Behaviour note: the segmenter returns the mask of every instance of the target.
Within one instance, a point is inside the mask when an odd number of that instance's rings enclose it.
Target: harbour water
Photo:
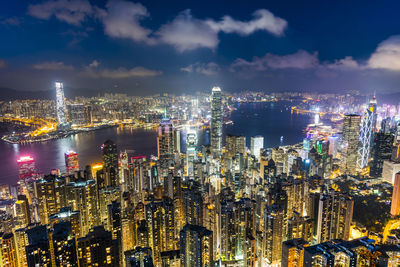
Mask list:
[[[0,183],[14,184],[18,181],[17,158],[24,155],[30,155],[34,157],[38,171],[46,174],[55,168],[65,171],[64,151],[73,150],[79,154],[79,163],[82,168],[86,165],[101,161],[101,145],[105,140],[110,139],[117,143],[118,150],[126,150],[132,154],[149,156],[157,153],[156,137],[158,132],[152,130],[124,128],[108,128],[86,133],[75,134],[63,139],[50,140],[46,142],[21,145],[7,143],[0,140]],[[224,126],[224,134],[246,135],[247,147],[250,147],[250,136],[260,135],[264,136],[264,147],[271,147],[300,143],[304,137],[304,128],[313,120],[309,115],[297,114],[291,114],[289,102],[270,102],[268,103],[249,103],[237,104],[237,110],[233,111],[230,118],[234,122]],[[202,130],[199,134],[199,144],[207,143],[209,139],[206,132]],[[182,144],[186,135],[182,133]]]

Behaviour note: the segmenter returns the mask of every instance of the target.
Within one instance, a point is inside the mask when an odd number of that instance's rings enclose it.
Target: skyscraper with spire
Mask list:
[[[212,91],[211,100],[211,130],[210,132],[211,136],[210,143],[211,147],[211,151],[214,155],[218,155],[221,153],[222,143],[222,115],[223,111],[222,102],[222,93],[220,88],[218,87],[213,87]]]

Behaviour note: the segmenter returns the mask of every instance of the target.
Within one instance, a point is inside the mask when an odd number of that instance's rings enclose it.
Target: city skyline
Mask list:
[[[400,2],[392,1],[266,1],[205,1],[61,0],[15,0],[0,4],[0,36],[5,36],[0,48],[0,266],[9,267],[330,267],[400,267],[400,70]]]
[[[384,2],[372,2],[356,1],[350,5],[343,0],[328,5],[315,1],[300,4],[296,1],[260,3],[256,2],[223,4],[209,1],[201,3],[175,2],[165,7],[158,5],[157,1],[139,2],[124,0],[97,1],[81,0],[33,1],[28,3],[21,0],[1,4],[0,21],[0,34],[9,40],[0,44],[0,87],[24,91],[51,90],[53,81],[64,80],[68,90],[120,90],[133,94],[169,92],[178,94],[205,91],[215,85],[232,92],[243,90],[281,91],[285,90],[300,91],[342,92],[355,89],[370,93],[397,92],[400,51],[399,23],[395,11],[399,4],[394,1]]]

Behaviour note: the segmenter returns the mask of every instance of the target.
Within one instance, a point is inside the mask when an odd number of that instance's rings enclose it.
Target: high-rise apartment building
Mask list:
[[[103,226],[98,226],[91,229],[89,233],[84,237],[77,239],[77,246],[79,266],[82,267],[100,266],[109,267],[116,267],[120,266],[119,251],[119,246],[117,240],[113,240],[111,232],[106,231]]]
[[[350,227],[352,222],[354,202],[351,198],[345,195],[341,194],[337,192],[328,192],[320,195],[318,206],[317,229],[317,243],[322,243],[334,239],[339,239],[348,240],[350,236]]]
[[[211,97],[211,121],[210,140],[211,150],[214,155],[218,155],[221,153],[222,145],[222,124],[223,114],[222,97],[222,93],[220,87],[213,87]]]
[[[0,262],[1,266],[14,267],[18,267],[17,255],[16,246],[14,238],[13,233],[0,233]]]
[[[70,222],[67,221],[54,224],[52,229],[49,233],[50,238],[50,242],[52,242],[52,246],[50,248],[52,254],[52,258],[54,259],[56,266],[66,266],[77,267],[78,265],[77,258],[75,237],[72,230],[72,226]]]
[[[213,252],[212,231],[208,230],[204,227],[195,225],[188,224],[183,227],[180,233],[180,248],[181,266],[186,267],[190,267],[194,266],[201,267],[211,267],[213,260]]]

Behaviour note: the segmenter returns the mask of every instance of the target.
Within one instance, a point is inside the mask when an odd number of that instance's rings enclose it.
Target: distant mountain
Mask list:
[[[30,99],[55,99],[55,90],[35,91],[22,91],[8,88],[0,87],[0,100],[3,101]],[[72,98],[78,96],[83,96],[88,97],[95,96],[99,94],[99,92],[95,90],[83,89],[77,89],[65,88],[65,94],[67,98]]]

